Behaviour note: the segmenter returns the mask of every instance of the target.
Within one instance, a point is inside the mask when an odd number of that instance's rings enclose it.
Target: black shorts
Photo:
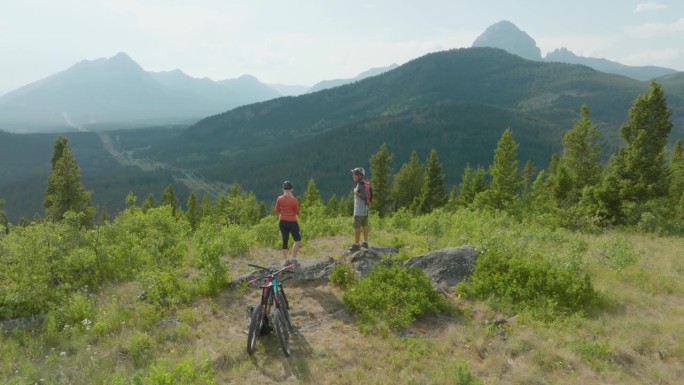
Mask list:
[[[294,241],[301,241],[300,229],[297,221],[293,221],[279,220],[279,228],[281,232],[282,238],[282,249],[288,249],[288,244],[290,233]]]

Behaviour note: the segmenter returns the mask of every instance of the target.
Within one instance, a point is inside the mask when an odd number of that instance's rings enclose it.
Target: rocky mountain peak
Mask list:
[[[488,27],[481,35],[477,37],[473,43],[472,47],[491,47],[503,49],[510,53],[532,60],[542,60],[541,51],[537,46],[535,40],[529,36],[526,32],[522,31],[510,21],[503,20]]]

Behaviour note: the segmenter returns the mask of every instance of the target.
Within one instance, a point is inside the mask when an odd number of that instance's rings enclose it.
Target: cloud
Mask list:
[[[675,39],[679,39],[678,36],[684,35],[684,18],[680,18],[672,23],[649,23],[625,28],[625,30],[631,38],[640,39],[656,37],[665,37],[670,38],[667,40]]]
[[[647,3],[641,3],[637,4],[634,10],[634,13],[644,12],[658,10],[667,8],[667,6],[660,3],[651,2]]]

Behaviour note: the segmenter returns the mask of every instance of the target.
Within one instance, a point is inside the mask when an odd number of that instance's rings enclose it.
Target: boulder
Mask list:
[[[426,274],[436,285],[452,287],[472,274],[478,254],[474,246],[468,245],[463,246],[447,248],[411,258],[403,263],[405,267],[416,267],[424,271]]]

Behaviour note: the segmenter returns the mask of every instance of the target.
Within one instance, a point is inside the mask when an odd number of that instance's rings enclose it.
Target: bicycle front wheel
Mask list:
[[[286,325],[284,317],[281,309],[277,308],[274,314],[274,320],[276,332],[283,352],[286,357],[290,357],[291,353],[289,345],[289,330]]]
[[[278,292],[277,294],[276,292],[276,299],[278,303],[278,307],[279,307],[282,313],[285,323],[286,327],[287,325],[288,330],[292,328],[291,321],[289,313],[289,306],[284,297],[282,292]]]
[[[252,312],[248,329],[247,351],[250,355],[254,353],[256,342],[257,335],[260,329],[261,319],[264,312],[264,304],[259,306],[255,306]]]

